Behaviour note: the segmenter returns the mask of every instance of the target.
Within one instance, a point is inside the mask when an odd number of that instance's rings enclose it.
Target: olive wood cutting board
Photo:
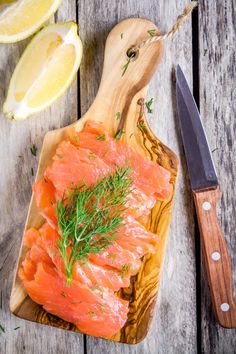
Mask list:
[[[128,319],[122,330],[110,339],[129,344],[139,343],[146,335],[153,316],[159,284],[169,226],[178,166],[178,160],[175,154],[157,138],[154,135],[148,125],[144,112],[144,102],[148,84],[156,69],[162,57],[163,51],[163,42],[160,41],[140,49],[132,59],[124,75],[122,67],[127,63],[127,52],[131,47],[147,38],[149,35],[147,31],[157,29],[153,23],[147,20],[134,18],[125,20],[116,25],[110,33],[106,41],[103,72],[100,86],[96,97],[92,105],[85,115],[73,125],[78,131],[82,130],[85,122],[91,120],[102,122],[111,134],[115,135],[117,131],[122,130],[121,140],[144,156],[148,156],[152,161],[156,162],[171,172],[171,194],[169,200],[165,202],[157,201],[146,226],[150,230],[159,236],[155,254],[147,254],[143,259],[139,273],[131,278],[131,284],[129,288],[121,289],[118,294],[129,302],[129,310]],[[79,332],[74,325],[44,311],[42,307],[31,300],[27,294],[17,274],[19,267],[25,256],[27,249],[22,243],[10,300],[10,310],[17,316],[32,321],[72,331]],[[55,152],[57,145],[67,136],[68,127],[48,132],[44,139],[37,173],[36,181],[42,177],[45,170]],[[26,222],[25,229],[32,227],[40,227],[44,220],[39,214],[39,210],[36,206],[32,195],[32,197]],[[121,112],[121,118],[117,120],[116,113]]]

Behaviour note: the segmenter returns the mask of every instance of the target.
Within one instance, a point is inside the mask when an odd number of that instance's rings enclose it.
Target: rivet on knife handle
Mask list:
[[[220,196],[219,187],[215,189],[202,191],[197,191],[193,192],[194,198],[201,235],[202,245],[209,282],[215,314],[217,319],[221,326],[228,328],[232,328],[236,327],[236,305],[233,296],[232,273],[229,254],[228,253],[226,242],[217,216],[216,210],[217,202]]]

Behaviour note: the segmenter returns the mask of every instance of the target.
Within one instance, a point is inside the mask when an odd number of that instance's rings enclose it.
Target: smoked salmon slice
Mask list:
[[[36,268],[32,261],[32,273],[35,272],[32,280],[25,275],[22,267],[19,274],[30,297],[36,302],[42,305],[46,311],[56,315],[67,321],[74,323],[82,331],[92,335],[109,337],[116,333],[125,323],[128,310],[128,302],[118,298],[116,295],[108,291],[101,292],[92,290],[86,286],[78,282],[73,280],[70,287],[66,287],[66,279],[57,272],[55,268],[43,262],[37,264]]]
[[[128,287],[130,282],[130,273],[128,272],[125,274],[121,274],[121,267],[118,272],[118,270],[107,265],[101,267],[101,265],[97,264],[92,261],[92,256],[91,259],[84,261],[79,262],[79,261],[75,264],[73,272],[73,279],[81,282],[85,284],[90,287],[99,286],[106,287],[112,290],[117,291],[122,287]],[[42,242],[47,253],[51,258],[57,269],[65,275],[66,274],[64,264],[60,255],[58,251],[58,247],[59,234],[48,224],[46,222],[40,230],[39,229],[40,233]],[[124,258],[123,263],[124,265]]]
[[[102,266],[109,266],[119,270],[121,272],[124,265],[129,264],[130,266],[129,273],[132,275],[136,274],[141,264],[140,258],[138,257],[133,253],[123,248],[115,241],[101,252],[98,254],[92,254],[90,255],[90,259],[95,263]]]
[[[43,209],[40,213],[46,220],[50,226],[54,229],[57,229],[57,225],[56,210],[56,205],[54,204],[55,205],[50,205]]]
[[[31,248],[33,245],[37,240],[39,236],[39,232],[38,229],[34,228],[31,228],[27,230],[24,235],[24,239],[23,241],[25,246],[28,246],[26,247]]]
[[[55,203],[56,202],[55,195],[55,190],[56,192],[54,185],[49,181],[44,178],[35,183],[32,188],[34,193],[35,199],[37,206],[41,208],[42,209]]]
[[[134,181],[135,185],[148,195],[155,194],[159,200],[165,200],[169,197],[171,188],[170,181],[171,173],[161,166],[152,162],[148,158],[144,158],[121,141],[115,142],[113,138],[108,134],[100,123],[89,121],[81,132],[71,132],[70,137],[72,143],[80,147],[89,149],[109,165],[123,165],[128,162],[131,166],[134,172]],[[98,136],[105,135],[105,140],[99,140]]]
[[[68,141],[63,141],[58,147],[55,154],[52,165],[47,168],[45,172],[45,177],[51,181],[58,192],[60,192],[62,196],[66,190],[68,190],[72,187],[76,186],[79,183],[85,183],[89,185],[93,183],[102,178],[110,172],[109,166],[101,159],[96,159],[96,161],[91,157],[92,155],[91,151],[87,149],[77,148],[72,144]]]
[[[144,227],[158,199],[166,201],[169,197],[171,188],[170,179],[170,172],[148,159],[144,158],[122,142],[111,137],[101,124],[89,121],[81,132],[70,129],[68,138],[62,141],[58,146],[50,164],[44,172],[44,176],[33,185],[34,197],[37,206],[41,209],[39,213],[44,217],[45,222],[39,229],[31,228],[26,231],[24,237],[24,244],[28,249],[25,258],[21,264],[18,274],[29,296],[37,303],[42,305],[45,310],[67,321],[74,323],[80,331],[91,335],[109,338],[118,332],[124,325],[127,319],[128,311],[128,302],[120,298],[116,293],[122,288],[129,287],[131,276],[137,274],[141,265],[142,257],[149,253],[154,253],[158,244],[158,236]],[[73,265],[70,282],[68,286],[66,266],[72,255],[71,232],[64,254],[58,246],[63,238],[63,233],[58,215],[58,205],[67,206],[69,193],[75,188],[80,191],[83,187],[93,186],[106,176],[110,175],[116,171],[117,166],[129,166],[132,178],[129,193],[122,206],[122,216],[119,227],[113,237],[112,242],[94,253],[88,252],[87,258],[77,258]],[[104,199],[97,198],[96,211],[101,208]],[[93,189],[88,202],[89,206],[96,199]],[[93,227],[93,240],[97,240],[98,236]],[[69,219],[68,214],[64,213],[64,224]],[[81,223],[76,225],[75,236],[77,233]],[[113,214],[113,206],[108,213]],[[106,230],[108,237],[111,234]],[[82,227],[87,227],[82,222]]]

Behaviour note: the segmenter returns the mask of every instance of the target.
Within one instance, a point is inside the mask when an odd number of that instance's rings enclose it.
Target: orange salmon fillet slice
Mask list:
[[[171,188],[170,181],[171,173],[159,165],[142,156],[124,143],[119,141],[117,142],[111,137],[100,123],[89,121],[81,132],[70,131],[70,139],[73,144],[80,147],[89,149],[110,166],[118,165],[119,166],[123,165],[127,162],[129,163],[134,172],[134,184],[146,194],[149,195],[155,194],[156,198],[160,200],[165,200],[169,197]],[[98,138],[101,134],[105,134],[105,140],[99,140]]]
[[[158,237],[143,226],[146,222],[157,200],[168,200],[171,188],[170,179],[170,172],[147,158],[143,157],[122,142],[111,137],[101,124],[89,121],[82,131],[77,133],[73,128],[69,132],[69,137],[60,143],[57,148],[51,164],[45,169],[44,177],[33,185],[34,197],[37,206],[41,209],[40,214],[47,220],[39,230],[32,228],[27,230],[24,237],[24,243],[29,249],[21,266],[18,273],[30,297],[36,302],[42,305],[45,310],[67,321],[74,323],[82,332],[92,335],[109,338],[120,330],[124,325],[127,319],[128,309],[128,302],[119,298],[115,293],[121,288],[130,286],[130,276],[137,273],[141,265],[141,257],[148,253],[154,253]],[[133,183],[132,190],[126,201],[123,226],[116,236],[113,243],[97,254],[90,254],[87,262],[77,261],[73,269],[71,285],[66,287],[66,275],[64,262],[58,249],[58,241],[61,237],[58,230],[56,211],[56,203],[63,197],[66,192],[80,183],[91,185],[115,170],[116,166],[131,166]],[[66,257],[69,257],[71,249],[67,247]]]
[[[45,310],[60,317],[65,320],[76,324],[79,329],[87,334],[109,337],[116,333],[124,324],[127,318],[128,306],[128,302],[120,299],[112,293],[107,291],[101,292],[93,291],[86,286],[78,282],[73,280],[70,287],[66,287],[66,278],[60,275],[55,268],[42,262],[38,263],[36,268],[32,261],[32,274],[34,271],[34,279],[27,279],[22,268],[20,270],[19,275],[28,293],[32,300],[42,305]]]

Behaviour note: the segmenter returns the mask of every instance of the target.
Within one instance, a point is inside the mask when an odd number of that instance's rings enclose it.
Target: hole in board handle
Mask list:
[[[130,61],[133,61],[137,59],[139,54],[139,50],[134,48],[136,47],[134,46],[133,46],[129,48],[126,53],[127,56]]]

